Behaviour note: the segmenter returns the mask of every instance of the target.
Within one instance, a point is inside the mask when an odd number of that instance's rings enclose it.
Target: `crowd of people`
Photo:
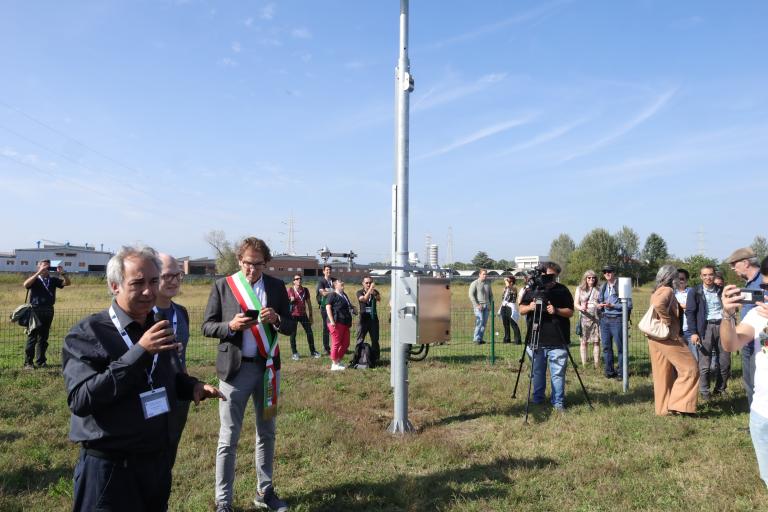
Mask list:
[[[286,512],[289,506],[274,492],[273,473],[281,365],[277,334],[291,337],[292,359],[300,359],[296,343],[297,328],[304,327],[310,357],[323,357],[314,347],[312,298],[298,273],[289,286],[262,271],[272,256],[265,241],[249,236],[237,248],[238,272],[214,281],[201,325],[204,336],[219,339],[215,365],[219,386],[207,384],[190,375],[185,362],[190,330],[188,311],[174,300],[181,288],[183,274],[176,259],[144,246],[123,247],[107,263],[107,282],[114,299],[107,309],[85,318],[71,329],[64,341],[62,362],[71,417],[70,439],[81,446],[74,474],[74,510],[166,510],[171,488],[171,474],[191,403],[218,398],[220,423],[215,468],[215,502],[217,512],[233,511],[236,454],[248,403],[254,402],[257,485],[253,502],[257,507]],[[649,307],[670,333],[663,338],[648,336],[656,415],[693,415],[699,401],[726,392],[730,375],[730,354],[739,349],[744,359],[744,383],[750,407],[749,429],[757,455],[761,478],[768,484],[768,308],[763,302],[744,304],[738,286],[718,284],[716,268],[702,266],[700,286],[688,287],[689,271],[666,264],[659,269]],[[550,401],[556,412],[565,410],[565,387],[571,319],[576,313],[582,364],[600,368],[600,340],[605,377],[622,376],[621,311],[614,266],[604,265],[602,284],[593,270],[586,271],[574,294],[557,280],[562,268],[548,261],[534,285],[518,290],[514,276],[506,276],[498,312],[504,324],[504,343],[523,343],[518,322],[524,316],[528,324],[525,341],[532,364],[532,403],[541,405],[545,399],[547,369],[550,375]],[[344,280],[331,277],[332,267],[326,266],[314,292],[324,328],[323,352],[331,358],[331,371],[344,370],[343,358],[349,347],[353,317],[359,316],[356,343],[359,347],[370,336],[370,360],[379,360],[379,307],[381,296],[371,276],[365,276],[353,302],[346,292]],[[24,364],[43,366],[56,290],[71,284],[60,268],[58,277],[51,275],[50,262],[44,260],[24,284],[47,327],[28,341]],[[768,290],[768,257],[760,263],[750,249],[738,249],[726,260],[750,289]],[[484,270],[468,289],[476,319],[473,341],[481,343],[494,295]],[[619,364],[614,365],[613,344],[617,346]],[[536,331],[535,347],[529,336]]]

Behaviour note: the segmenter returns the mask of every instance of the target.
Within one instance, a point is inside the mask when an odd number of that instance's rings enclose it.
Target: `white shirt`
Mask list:
[[[242,356],[247,357],[255,357],[258,352],[256,341],[251,329],[243,330]],[[263,275],[261,278],[252,285],[253,290],[260,301],[262,308],[267,307],[267,299],[264,287]]]
[[[754,391],[751,409],[764,418],[768,418],[768,353],[765,352],[760,342],[761,336],[766,337],[763,331],[768,323],[768,318],[763,317],[758,314],[756,309],[752,308],[747,314],[742,322],[753,327],[755,334],[754,342],[755,365],[756,367],[754,377]]]

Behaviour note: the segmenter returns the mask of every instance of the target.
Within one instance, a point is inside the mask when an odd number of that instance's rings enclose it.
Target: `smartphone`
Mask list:
[[[761,289],[747,289],[743,288],[739,290],[741,294],[740,298],[739,303],[744,304],[754,304],[757,302],[765,302],[765,291]]]
[[[247,309],[244,314],[248,317],[252,319],[258,319],[259,317],[259,310],[253,309]]]
[[[161,311],[156,311],[154,314],[154,323],[158,323],[162,321],[167,320],[166,315]]]

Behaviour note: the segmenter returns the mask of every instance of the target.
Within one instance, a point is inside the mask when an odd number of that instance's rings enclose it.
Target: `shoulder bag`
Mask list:
[[[655,311],[653,305],[651,305],[638,324],[638,329],[649,337],[658,340],[664,340],[668,339],[670,333],[669,326],[663,323],[658,315]]]

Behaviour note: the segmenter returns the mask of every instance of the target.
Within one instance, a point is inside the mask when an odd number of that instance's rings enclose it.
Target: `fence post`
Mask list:
[[[495,364],[495,305],[493,299],[491,299],[490,304],[491,328],[491,335],[490,344],[491,348],[490,355],[490,364],[493,365]]]

